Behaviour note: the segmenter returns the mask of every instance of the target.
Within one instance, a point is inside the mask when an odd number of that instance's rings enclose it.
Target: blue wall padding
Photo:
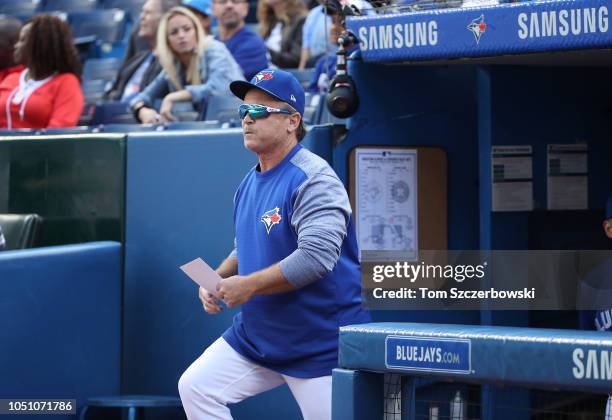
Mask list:
[[[506,327],[407,323],[373,323],[353,327],[349,326],[341,328],[339,357],[340,367],[348,369],[361,369],[382,372],[393,372],[458,380],[526,386],[540,388],[568,389],[598,393],[609,393],[612,389],[612,368],[612,341],[600,332]],[[395,354],[392,347],[397,345],[397,339],[387,340],[389,336],[396,336],[435,340],[447,340],[446,349],[468,346],[471,353],[469,360],[462,358],[462,364],[471,366],[463,373],[447,371],[400,369],[387,365],[398,366],[392,356],[386,356],[386,345],[390,346],[391,355]],[[453,350],[453,354],[468,354]]]
[[[88,396],[119,394],[120,383],[121,277],[121,245],[114,242],[96,242],[85,244],[0,252],[0,395],[4,398],[54,398],[77,399],[80,407]]]
[[[233,196],[241,180],[256,162],[256,156],[244,148],[242,130],[237,129],[219,131],[213,130],[202,133],[186,132],[129,134],[127,149],[126,224],[123,393],[136,393],[178,395],[177,383],[182,372],[229,326],[236,311],[226,309],[219,315],[206,315],[200,302],[196,284],[180,271],[179,266],[200,256],[214,268],[229,254],[233,245]],[[234,416],[243,419],[298,419],[298,409],[287,388],[283,387],[239,404],[232,410]]]
[[[332,410],[332,420],[369,420],[381,418],[384,412],[383,407],[384,388],[383,375],[374,374],[366,372],[343,369],[334,369],[332,375],[332,387],[333,391]]]

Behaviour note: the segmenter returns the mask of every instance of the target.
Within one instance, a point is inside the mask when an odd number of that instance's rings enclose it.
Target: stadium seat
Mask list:
[[[111,9],[115,8],[122,9],[129,13],[133,22],[137,22],[141,11],[142,6],[146,0],[100,0],[102,1],[98,4],[105,9]]]
[[[100,102],[96,103],[92,118],[90,122],[91,125],[110,124],[135,124],[137,123],[129,106],[125,103],[117,101],[109,101],[105,102]]]
[[[64,11],[72,13],[75,12],[81,12],[93,10],[97,7],[97,0],[46,0],[43,9],[45,11]]]
[[[86,103],[93,103],[101,100],[104,93],[107,82],[103,80],[84,80],[82,84],[82,88]]]
[[[73,31],[74,37],[82,37],[94,35],[103,43],[114,43],[122,40],[125,33],[127,22],[127,15],[123,10],[115,9],[110,9],[106,10],[94,10],[86,12],[80,12],[70,13],[68,19]]]
[[[83,71],[83,80],[98,80],[113,81],[121,64],[121,60],[117,58],[95,58],[85,61]]]
[[[32,15],[39,11],[42,4],[41,0],[0,0],[0,13],[5,14],[16,15],[23,16]]]
[[[207,104],[206,109],[204,114],[205,116],[204,120],[209,121],[219,121],[221,124],[238,118],[238,108],[242,102],[241,100],[233,96],[224,96],[214,96],[210,98]]]
[[[314,74],[314,68],[309,68],[301,70],[295,69],[287,69],[288,72],[292,73],[304,88],[307,88]]]
[[[305,106],[303,118],[305,123],[310,125],[318,123],[321,110],[322,96],[318,94],[313,94],[309,92],[305,92]]]
[[[0,214],[0,225],[6,240],[6,250],[13,250],[30,248],[35,245],[42,218],[36,214]]]
[[[172,109],[172,113],[178,120],[182,122],[197,121],[200,113],[194,109],[192,102],[174,102]]]

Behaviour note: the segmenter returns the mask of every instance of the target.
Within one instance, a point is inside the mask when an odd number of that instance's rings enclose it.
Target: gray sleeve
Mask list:
[[[339,179],[334,176],[326,174],[316,174],[302,185],[296,192],[291,223],[298,237],[298,247],[295,251],[280,262],[281,271],[287,280],[296,288],[303,287],[320,279],[334,268],[339,258],[342,243],[346,235],[348,222],[351,214],[351,209],[346,191]]]

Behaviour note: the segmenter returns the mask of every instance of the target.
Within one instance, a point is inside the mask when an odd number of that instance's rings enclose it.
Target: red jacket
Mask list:
[[[0,71],[0,83],[9,75],[15,73],[19,73],[24,70],[24,66],[22,65],[16,65],[16,66],[5,68],[7,69],[1,70]]]
[[[11,128],[38,128],[75,127],[83,110],[84,99],[78,78],[73,73],[62,73],[54,76],[47,82],[33,91],[26,101],[22,117],[19,113],[24,103],[14,104],[12,98],[7,110],[7,100],[14,97],[20,82],[20,73],[14,73],[7,76],[0,84],[0,128],[8,128],[9,116],[11,123]]]

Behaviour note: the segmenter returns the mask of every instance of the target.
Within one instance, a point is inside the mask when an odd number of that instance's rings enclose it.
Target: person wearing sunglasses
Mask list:
[[[246,176],[238,188],[234,199],[235,248],[216,270],[222,278],[215,291],[200,289],[199,293],[206,313],[216,314],[222,311],[221,300],[230,308],[241,306],[241,311],[234,316],[232,324],[182,375],[179,381],[179,391],[188,419],[232,419],[227,406],[286,383],[297,401],[305,420],[325,420],[331,418],[331,371],[337,366],[339,326],[370,322],[370,315],[363,305],[361,295],[361,276],[356,237],[348,196],[342,183],[327,162],[300,145],[306,133],[302,120],[304,109],[304,91],[293,75],[279,69],[267,69],[256,74],[250,82],[235,81],[230,84],[231,91],[245,102],[239,108],[246,148],[257,155],[258,163]]]

